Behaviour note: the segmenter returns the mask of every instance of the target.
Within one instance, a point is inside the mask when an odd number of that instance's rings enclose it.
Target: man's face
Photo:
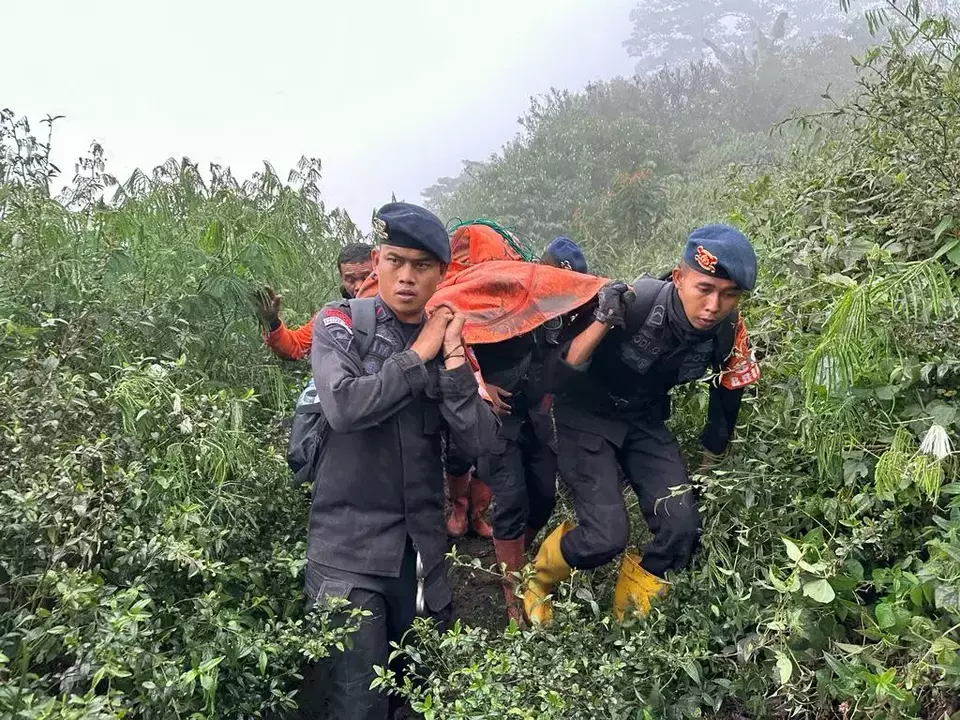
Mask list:
[[[374,261],[378,277],[380,295],[391,309],[404,321],[414,321],[419,318],[426,304],[445,275],[446,267],[438,258],[422,250],[392,246],[383,244],[378,250],[374,251]]]
[[[339,272],[343,286],[351,297],[355,297],[364,280],[369,276],[373,269],[373,261],[372,260],[360,263],[344,263],[339,265]]]
[[[742,291],[732,280],[707,276],[681,264],[673,273],[673,280],[687,318],[693,327],[699,330],[707,330],[714,326],[735,310],[740,302]]]

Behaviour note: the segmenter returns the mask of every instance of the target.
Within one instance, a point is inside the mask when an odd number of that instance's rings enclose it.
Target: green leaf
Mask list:
[[[803,594],[817,602],[825,604],[833,601],[835,597],[835,593],[832,587],[828,581],[823,579],[820,579],[808,582],[803,585]]]
[[[681,667],[686,673],[697,685],[701,685],[701,677],[698,665],[693,659],[688,659],[681,662]]]
[[[947,255],[960,245],[960,238],[952,238],[945,243],[936,251],[932,257],[934,259],[938,259],[946,255]]]
[[[943,583],[936,587],[934,596],[937,609],[949,611],[956,614],[960,612],[960,584]]]
[[[777,659],[776,664],[779,676],[780,685],[786,685],[792,677],[793,671],[793,664],[789,657],[782,651],[777,651],[776,654]]]
[[[858,654],[862,652],[864,648],[861,646],[845,643],[839,642],[835,642],[835,645],[839,648],[850,654]]]
[[[894,608],[891,604],[885,602],[877,605],[875,611],[877,622],[880,628],[887,629],[896,625],[896,616]]]
[[[883,386],[875,389],[874,393],[877,399],[883,401],[891,401],[896,398],[897,388],[890,386]]]
[[[958,240],[950,250],[946,254],[947,258],[956,266],[960,266],[960,240]]]
[[[953,227],[954,223],[953,217],[948,215],[943,218],[934,230],[934,240],[939,240],[939,239],[945,231]]]
[[[803,556],[801,549],[792,541],[784,537],[781,538],[781,539],[786,548],[788,556],[793,562],[799,562]]]
[[[219,665],[225,658],[225,656],[218,656],[218,657],[210,659],[200,664],[197,670],[200,673],[206,673]]]

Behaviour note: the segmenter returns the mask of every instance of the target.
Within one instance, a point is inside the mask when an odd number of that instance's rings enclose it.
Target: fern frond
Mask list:
[[[828,397],[844,394],[855,384],[858,370],[868,366],[873,357],[872,348],[887,347],[892,339],[892,328],[877,321],[877,309],[884,309],[896,320],[908,322],[926,322],[942,316],[956,305],[950,279],[939,262],[931,260],[902,265],[881,279],[849,288],[837,301],[822,331],[820,341],[807,358],[802,371],[802,378],[808,405],[824,391]]]

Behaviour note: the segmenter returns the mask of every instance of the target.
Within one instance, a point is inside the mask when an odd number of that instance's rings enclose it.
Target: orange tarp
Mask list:
[[[485,344],[498,342],[527,333],[546,322],[578,308],[591,300],[605,283],[606,279],[540,264],[524,261],[495,230],[484,225],[468,225],[458,229],[451,238],[451,260],[446,277],[427,305],[428,310],[442,303],[449,303],[466,315],[464,338],[467,344]],[[372,296],[378,292],[377,277],[373,273],[358,292],[358,297]]]

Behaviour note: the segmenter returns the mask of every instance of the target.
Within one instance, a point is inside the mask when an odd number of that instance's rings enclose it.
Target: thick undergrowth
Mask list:
[[[958,326],[954,301],[960,263],[960,174],[960,56],[953,26],[932,20],[894,32],[890,41],[856,61],[857,82],[852,92],[823,113],[796,123],[801,133],[772,153],[766,173],[744,165],[716,169],[706,182],[688,174],[687,205],[670,205],[668,189],[659,198],[667,207],[650,243],[632,248],[654,265],[669,261],[684,232],[704,221],[726,220],[740,226],[756,243],[761,263],[759,287],[746,304],[746,320],[765,368],[733,446],[722,466],[694,478],[705,520],[701,549],[691,569],[671,577],[673,587],[650,615],[621,628],[610,615],[616,567],[578,576],[561,588],[554,623],[545,630],[495,632],[463,627],[441,638],[424,626],[409,653],[421,669],[421,684],[404,688],[429,718],[623,718],[744,717],[941,718],[960,711],[960,486],[955,455],[948,454],[960,428]],[[703,419],[706,393],[702,387],[678,394],[673,425],[695,459],[693,440]],[[536,133],[456,190],[465,197],[513,172],[523,154],[537,155]],[[629,280],[637,274],[629,247],[620,253],[632,262],[606,260],[610,273]],[[643,519],[634,512],[635,536],[642,538]],[[695,162],[701,168],[716,157],[710,150]]]
[[[560,231],[583,239],[595,269],[626,279],[666,267],[687,230],[706,221],[727,220],[751,235],[762,261],[758,289],[745,303],[745,317],[764,368],[727,459],[710,472],[693,475],[705,521],[700,551],[649,616],[618,625],[609,613],[616,566],[577,575],[560,587],[553,624],[535,631],[458,625],[445,636],[420,623],[405,645],[417,680],[397,687],[426,718],[944,718],[960,712],[960,492],[957,459],[960,325],[955,301],[960,265],[960,49],[953,25],[907,16],[888,41],[829,72],[849,41],[825,39],[739,68],[690,67],[632,83],[617,81],[535,102],[521,136],[494,159],[430,190],[433,204],[446,217],[498,217],[541,247]],[[307,498],[289,485],[280,420],[291,408],[302,369],[282,366],[261,347],[250,293],[267,281],[284,290],[291,322],[303,319],[335,292],[335,249],[359,236],[348,217],[321,203],[318,162],[304,160],[284,183],[270,167],[243,184],[216,166],[206,180],[189,161],[169,163],[120,184],[107,175],[96,145],[63,196],[51,198],[47,140],[6,110],[0,120],[0,715],[13,718],[271,718],[293,705],[301,662],[349,641],[349,629],[334,630],[327,607],[305,619],[302,586]],[[698,386],[676,394],[672,424],[693,460],[707,392]],[[811,97],[790,95],[783,72],[814,87],[815,113],[766,133]],[[642,541],[642,521],[635,512],[634,537]],[[815,97],[832,80],[831,100]]]

